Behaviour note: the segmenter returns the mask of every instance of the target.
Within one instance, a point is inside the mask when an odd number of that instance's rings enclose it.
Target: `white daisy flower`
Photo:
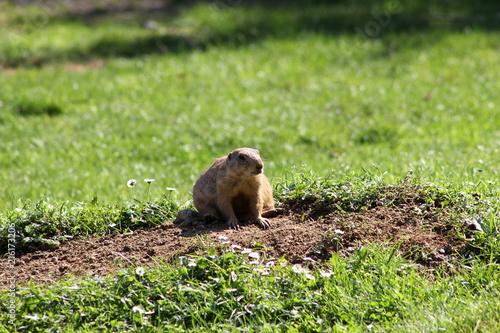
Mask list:
[[[143,276],[145,273],[145,269],[142,267],[137,267],[135,270],[136,275],[141,276]]]
[[[253,259],[258,260],[260,258],[260,254],[257,252],[252,252],[248,253],[248,256]]]
[[[329,271],[320,271],[320,276],[323,277],[327,278],[333,275],[333,272]]]
[[[292,267],[292,271],[298,274],[307,272],[307,270],[306,270],[299,264],[294,264]]]
[[[133,308],[132,306],[132,311],[135,313],[145,314],[147,312],[144,309],[139,306],[134,306]]]

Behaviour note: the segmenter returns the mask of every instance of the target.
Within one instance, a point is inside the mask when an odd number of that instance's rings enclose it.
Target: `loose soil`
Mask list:
[[[21,284],[31,281],[38,283],[49,283],[72,276],[103,276],[124,267],[146,266],[164,263],[181,255],[201,253],[206,245],[221,245],[220,249],[224,252],[224,244],[233,244],[251,248],[257,246],[269,257],[278,258],[284,257],[291,263],[300,263],[306,260],[308,264],[326,262],[335,251],[343,256],[347,256],[360,247],[375,243],[398,246],[398,252],[426,269],[433,269],[438,266],[453,266],[453,257],[465,250],[465,242],[451,225],[440,220],[440,215],[432,212],[423,213],[408,205],[391,207],[380,206],[358,213],[332,212],[319,216],[306,211],[287,211],[282,215],[272,219],[272,229],[264,230],[252,224],[243,224],[239,230],[228,229],[224,224],[217,222],[210,223],[201,221],[194,225],[179,227],[170,221],[149,230],[138,230],[124,234],[114,234],[99,238],[95,237],[81,237],[60,245],[57,249],[49,251],[41,251],[25,254],[16,259],[16,283]],[[7,279],[7,258],[1,258],[0,281],[5,286]]]

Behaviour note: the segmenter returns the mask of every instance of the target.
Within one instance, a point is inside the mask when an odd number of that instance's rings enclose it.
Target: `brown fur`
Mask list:
[[[271,187],[267,178],[263,173],[264,166],[258,150],[247,148],[238,148],[227,155],[216,159],[209,168],[205,170],[195,184],[193,190],[194,205],[202,216],[213,216],[219,219],[226,220],[231,228],[239,228],[239,221],[250,220],[256,223],[263,228],[270,228],[269,220],[262,217],[262,213],[274,209],[274,201]]]

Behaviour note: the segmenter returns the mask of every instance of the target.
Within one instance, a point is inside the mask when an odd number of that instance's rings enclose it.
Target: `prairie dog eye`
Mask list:
[[[239,160],[244,161],[246,160],[245,156],[243,155],[239,155],[238,158]]]

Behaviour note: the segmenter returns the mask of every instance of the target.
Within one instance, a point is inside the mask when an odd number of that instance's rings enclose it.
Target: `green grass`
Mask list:
[[[439,270],[429,275],[396,254],[395,249],[372,245],[344,259],[335,255],[322,270],[333,274],[327,277],[318,270],[306,272],[267,258],[256,266],[242,254],[209,247],[199,256],[147,269],[143,276],[130,269],[105,278],[75,278],[46,287],[33,284],[15,290],[18,331],[205,331],[314,332],[319,331],[494,332],[500,324],[498,261],[500,257],[499,224],[500,96],[498,26],[493,20],[498,6],[482,0],[482,8],[461,5],[406,3],[377,37],[367,38],[354,31],[374,20],[373,11],[385,10],[386,2],[374,2],[374,6],[318,1],[312,6],[241,6],[222,10],[206,3],[184,8],[174,15],[155,15],[155,28],[144,29],[145,17],[108,14],[88,21],[65,13],[64,8],[20,7],[0,3],[0,183],[0,245],[8,241],[8,226],[14,223],[21,236],[18,251],[45,248],[75,236],[151,227],[173,217],[180,206],[189,205],[190,191],[196,178],[214,159],[239,146],[259,148],[280,203],[301,203],[313,209],[319,204],[349,211],[361,210],[383,200],[404,200],[405,190],[417,191],[430,206],[437,203],[449,211],[451,221],[460,222],[458,217],[478,220],[484,231],[470,242],[481,254],[458,263],[454,275]],[[8,292],[0,291],[0,331],[12,331],[7,314]],[[128,179],[140,180],[132,190],[126,186]],[[156,178],[150,186],[141,180]],[[433,20],[445,13],[449,18]]]
[[[251,261],[227,247],[221,255],[212,249],[204,255],[179,258],[179,263],[165,264],[152,269],[136,268],[102,279],[71,279],[43,289],[33,283],[17,292],[17,296],[21,301],[17,309],[19,327],[31,331],[122,332],[126,331],[159,332],[167,331],[210,332],[336,332],[377,331],[433,332],[438,330],[458,332],[493,332],[500,323],[499,308],[500,273],[498,265],[465,264],[458,274],[429,276],[422,275],[418,268],[394,254],[394,250],[377,247],[362,248],[345,260],[335,255],[331,258],[330,265],[321,270],[312,271],[301,266],[282,265],[282,262],[265,258],[254,259],[259,255],[253,252]],[[2,311],[2,318],[6,317],[6,311]]]
[[[237,146],[259,147],[267,164],[267,173],[275,183],[291,167],[305,164],[319,173],[358,174],[364,169],[387,174],[389,178],[396,179],[410,170],[426,181],[450,183],[498,182],[500,114],[496,111],[500,101],[495,91],[500,89],[498,73],[491,70],[498,62],[498,32],[439,30],[433,29],[411,33],[389,30],[378,38],[368,40],[352,32],[320,32],[304,29],[296,33],[259,33],[250,41],[210,41],[226,28],[229,35],[263,15],[257,10],[219,10],[201,4],[174,18],[161,20],[157,30],[147,30],[134,21],[112,24],[106,21],[89,26],[81,21],[55,18],[36,29],[24,29],[15,23],[2,28],[17,37],[8,38],[0,47],[6,63],[20,61],[21,67],[2,73],[0,128],[0,176],[5,190],[0,193],[1,206],[12,205],[19,198],[37,201],[41,198],[57,201],[89,201],[94,197],[107,204],[119,204],[130,197],[125,186],[128,179],[156,178],[157,182],[151,188],[151,197],[161,197],[167,187],[176,187],[183,201],[189,199],[189,192],[198,175],[216,157],[226,154]],[[202,46],[162,53],[155,52],[172,36],[180,36]],[[41,69],[28,65],[37,58],[45,64]],[[104,68],[91,68],[98,59],[105,59]],[[84,64],[83,71],[74,69],[75,62]],[[274,15],[286,16],[286,12],[275,11]],[[198,22],[203,17],[205,29]],[[125,48],[135,50],[131,55]]]
[[[25,202],[14,210],[6,212],[0,219],[0,248],[6,248],[9,241],[9,226],[13,226],[16,231],[16,250],[19,254],[33,252],[39,250],[49,250],[78,236],[98,235],[102,236],[117,232],[126,232],[131,230],[146,229],[157,226],[166,221],[174,219],[180,206],[169,198],[165,198],[154,202],[148,202],[138,201],[118,206],[100,205],[96,203],[80,203],[68,207],[64,202],[53,205],[42,200],[36,203]]]
[[[379,206],[393,206],[411,200],[420,203],[420,209],[440,212],[441,222],[447,221],[457,233],[464,233],[467,219],[474,219],[483,229],[466,243],[475,248],[475,254],[464,257],[456,256],[450,271],[445,265],[431,270],[425,270],[398,254],[398,248],[376,244],[359,248],[348,258],[334,254],[328,262],[313,269],[289,264],[278,258],[265,258],[258,243],[251,255],[228,244],[222,245],[205,237],[200,238],[198,254],[178,258],[152,267],[128,267],[104,278],[88,277],[71,277],[48,286],[33,284],[17,286],[13,299],[6,289],[0,292],[0,320],[6,332],[13,331],[7,307],[11,299],[15,300],[17,330],[71,332],[117,332],[130,331],[153,332],[169,331],[246,332],[321,332],[325,331],[432,332],[440,330],[458,332],[494,332],[499,323],[500,249],[498,222],[500,208],[498,192],[477,192],[477,187],[453,186],[447,188],[420,182],[408,175],[395,183],[388,183],[378,176],[350,177],[339,182],[333,177],[320,177],[303,169],[286,173],[284,181],[277,186],[276,197],[282,205],[299,207],[312,213],[316,210],[356,212]],[[72,207],[54,206],[44,202],[14,210],[4,225],[14,225],[19,237],[15,250],[20,252],[49,247],[54,243],[79,235],[118,232],[158,225],[176,211],[175,197],[168,197],[160,202],[135,202],[129,206],[107,207],[95,203]],[[0,242],[8,236],[2,233]]]
[[[478,254],[490,261],[500,260],[500,253],[497,221],[500,208],[498,190],[491,187],[463,186],[452,186],[444,187],[429,183],[423,183],[409,174],[395,183],[390,183],[380,177],[367,174],[362,177],[345,177],[340,182],[335,176],[321,177],[305,169],[300,169],[285,173],[283,180],[275,186],[275,197],[279,206],[316,217],[335,212],[362,212],[372,208],[398,206],[405,203],[410,203],[422,210],[437,213],[453,227],[458,234],[463,234],[467,225],[464,221],[476,221],[484,231],[468,243],[480,249]],[[7,247],[10,232],[8,226],[13,226],[16,231],[16,250],[18,254],[51,249],[78,236],[103,235],[139,229],[147,229],[174,219],[180,207],[175,191],[171,191],[169,195],[154,201],[133,200],[119,205],[102,205],[95,201],[88,203],[81,202],[71,206],[64,202],[52,204],[43,200],[38,202],[20,201],[19,206],[0,215],[0,247]],[[193,207],[189,204],[183,207]]]

